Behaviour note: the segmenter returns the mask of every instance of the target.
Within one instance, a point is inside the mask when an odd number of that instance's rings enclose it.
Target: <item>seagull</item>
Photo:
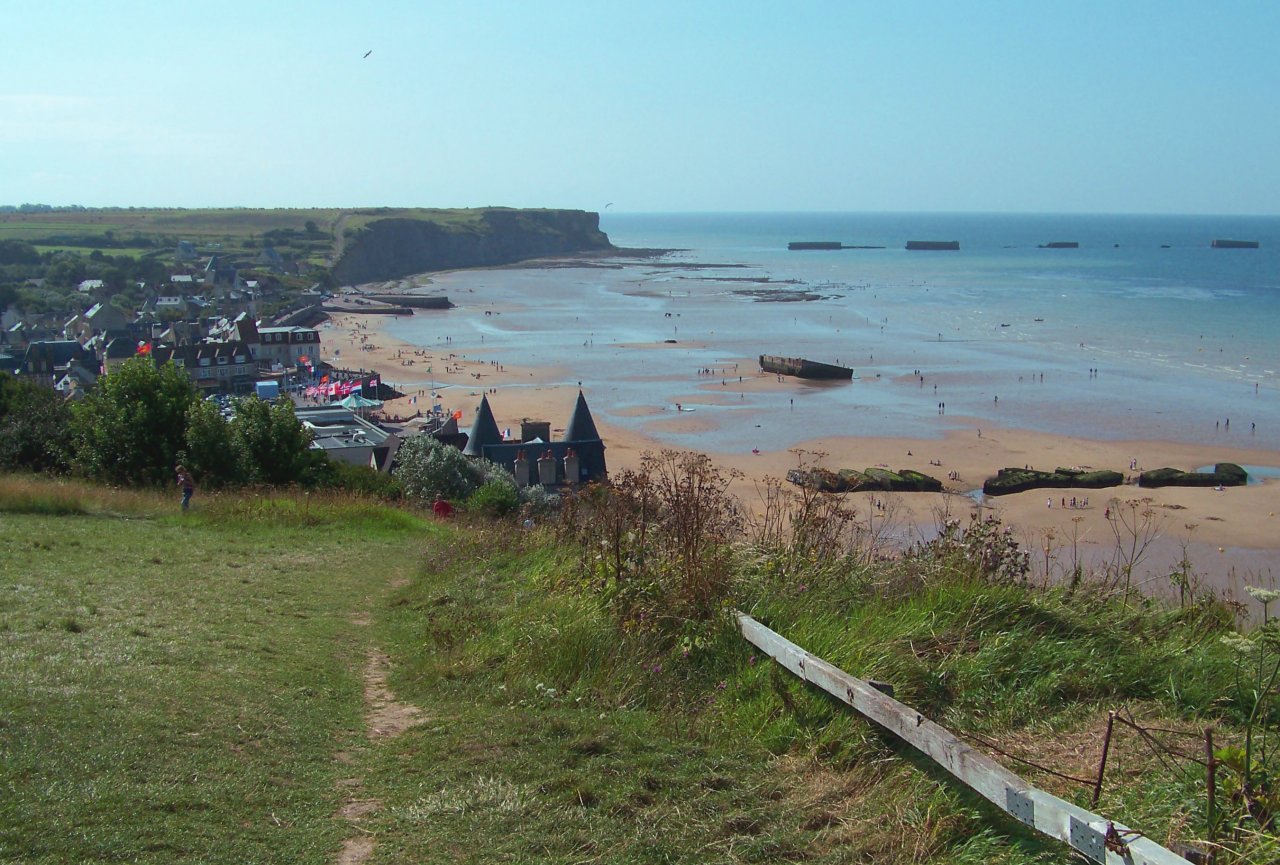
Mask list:
[[[612,206],[612,204],[614,203],[610,202],[605,205],[605,209],[607,209]]]
[[[362,59],[364,58],[368,58],[371,54],[372,53],[372,49],[371,49],[364,54]]]

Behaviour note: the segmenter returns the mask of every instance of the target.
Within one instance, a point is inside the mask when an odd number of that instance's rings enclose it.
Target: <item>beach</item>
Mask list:
[[[762,485],[796,467],[914,469],[943,480],[947,494],[850,494],[862,518],[888,520],[899,543],[931,538],[943,513],[967,520],[972,513],[1000,518],[1032,553],[1038,574],[1044,573],[1047,546],[1050,577],[1060,576],[1075,560],[1097,568],[1113,557],[1118,539],[1106,514],[1113,501],[1138,501],[1157,537],[1134,576],[1156,592],[1170,590],[1166,575],[1187,552],[1203,583],[1237,597],[1244,585],[1271,585],[1279,570],[1280,488],[1274,480],[1229,489],[1125,486],[1099,490],[1038,490],[1000,497],[976,496],[984,479],[1006,466],[1106,468],[1124,471],[1136,460],[1137,471],[1164,466],[1191,469],[1222,460],[1248,465],[1273,465],[1278,456],[1268,449],[1155,440],[1093,440],[975,423],[972,430],[954,429],[938,437],[893,437],[814,434],[800,437],[790,447],[737,450],[698,449],[724,471],[738,474],[731,487],[749,513],[760,512]],[[486,396],[499,428],[519,431],[522,419],[549,420],[555,436],[564,430],[580,390],[576,381],[565,381],[564,368],[511,365],[490,360],[485,343],[453,339],[426,347],[398,340],[387,331],[387,316],[338,315],[320,329],[326,358],[336,354],[343,365],[375,369],[410,395],[384,405],[387,415],[408,417],[428,405],[433,384],[447,410],[462,410],[461,429],[467,429],[482,396]],[[737,361],[734,396],[724,396],[721,376],[711,375],[691,387],[687,375],[648,382],[658,398],[649,406],[625,406],[626,417],[644,422],[645,431],[613,421],[609,389],[596,383],[582,389],[606,446],[611,472],[638,467],[644,453],[690,449],[671,441],[713,435],[721,425],[741,422],[732,413],[696,410],[719,401],[732,403],[738,391],[801,394],[811,386],[799,380],[761,373],[744,359]],[[630,346],[628,353],[638,356],[665,350],[662,343]]]
[[[431,393],[468,428],[485,394],[500,428],[518,436],[522,418],[545,420],[561,431],[581,389],[605,442],[611,472],[636,467],[644,453],[670,449],[704,452],[722,469],[740,474],[731,485],[749,513],[759,512],[759,486],[798,467],[915,469],[944,481],[948,494],[852,494],[848,501],[902,545],[934,536],[941,514],[994,516],[1006,522],[1033,556],[1039,576],[1058,577],[1076,561],[1095,570],[1113,559],[1127,529],[1107,516],[1113,499],[1154,536],[1134,571],[1157,592],[1186,552],[1204,583],[1238,596],[1242,584],[1273,586],[1280,566],[1275,514],[1280,511],[1280,305],[1280,220],[1236,220],[1230,232],[1263,239],[1260,249],[1235,253],[1211,249],[1206,239],[1229,230],[1213,218],[829,214],[612,215],[606,229],[618,246],[670,249],[668,253],[563,258],[498,268],[419,275],[365,289],[447,296],[455,308],[406,316],[340,315],[322,329],[325,358],[341,366],[373,368],[411,397],[387,407],[402,418],[429,407]],[[1143,470],[1165,467],[1195,471],[1219,462],[1238,462],[1252,473],[1249,486],[1226,488],[1052,490],[983,498],[982,482],[1004,467],[1112,469],[1132,479]],[[761,372],[761,354],[802,357],[852,368],[850,381],[814,381]],[[789,253],[786,240],[809,237],[869,242],[855,251]],[[904,252],[901,237],[959,237],[961,252]],[[1038,241],[1079,237],[1079,249],[1044,249]]]

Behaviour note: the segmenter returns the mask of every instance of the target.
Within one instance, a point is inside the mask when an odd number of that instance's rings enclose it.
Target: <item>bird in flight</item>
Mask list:
[[[363,55],[363,58],[368,58],[371,54],[372,53],[372,48]]]
[[[612,206],[612,204],[614,203],[610,202],[605,205],[605,209],[607,209]]]

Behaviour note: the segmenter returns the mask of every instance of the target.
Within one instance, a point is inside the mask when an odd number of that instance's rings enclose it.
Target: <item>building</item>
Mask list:
[[[216,393],[247,394],[252,392],[257,378],[257,366],[247,345],[240,343],[200,343],[191,345],[163,345],[151,347],[145,353],[159,366],[171,360],[188,375],[199,390],[207,394]],[[137,344],[125,339],[116,339],[107,345],[104,360],[104,371],[108,374],[126,361],[139,354]]]
[[[309,363],[320,363],[320,333],[314,329],[295,326],[293,327],[266,327],[257,329],[259,342],[255,347],[255,356],[259,363],[271,367],[278,365],[287,368]]]
[[[95,373],[98,365],[96,356],[75,340],[48,340],[32,342],[27,346],[21,367],[22,373],[42,383],[51,385],[61,380],[77,365]]]
[[[332,460],[358,465],[365,465],[381,472],[388,472],[400,444],[400,437],[357,416],[352,410],[337,405],[315,407],[301,406],[295,408],[296,418],[313,434],[312,449],[321,450]]]
[[[545,486],[607,481],[605,446],[599,435],[581,390],[561,441],[543,441],[540,435],[533,440],[514,442],[504,441],[488,404],[487,397],[483,397],[463,453],[472,456],[480,456],[502,466],[512,473],[518,486],[541,484]]]

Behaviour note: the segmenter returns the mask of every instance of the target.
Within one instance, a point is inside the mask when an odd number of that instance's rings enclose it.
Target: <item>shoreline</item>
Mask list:
[[[789,447],[762,447],[741,452],[687,447],[664,440],[664,436],[691,438],[752,417],[733,405],[740,391],[803,394],[804,383],[755,373],[754,359],[726,357],[724,362],[749,365],[731,393],[721,389],[719,370],[702,382],[656,373],[652,379],[666,403],[610,405],[608,392],[597,380],[583,389],[605,443],[611,473],[638,466],[642,454],[666,449],[703,451],[719,468],[743,473],[731,488],[749,510],[757,510],[757,486],[798,466],[798,451],[824,455],[812,465],[835,469],[881,467],[918,470],[943,480],[948,494],[851,494],[858,511],[872,518],[875,498],[891,504],[902,541],[930,538],[939,512],[963,515],[976,509],[1004,520],[1036,559],[1046,547],[1101,563],[1118,543],[1103,513],[1111,499],[1142,501],[1160,527],[1160,535],[1140,570],[1168,571],[1181,558],[1184,543],[1205,583],[1238,597],[1242,585],[1273,585],[1279,571],[1280,479],[1219,491],[1208,488],[1141,488],[1131,485],[1099,490],[1038,490],[975,501],[968,496],[1000,468],[1025,465],[1050,470],[1058,466],[1087,466],[1125,471],[1136,457],[1139,470],[1168,466],[1185,470],[1224,461],[1256,466],[1280,466],[1280,453],[1266,448],[1130,437],[1111,439],[1058,435],[995,425],[988,419],[951,416],[938,436],[791,435]],[[464,342],[444,337],[429,345],[411,345],[388,334],[389,318],[338,314],[320,328],[325,358],[340,352],[340,365],[370,367],[408,394],[429,397],[432,383],[448,409],[463,409],[461,428],[467,429],[482,395],[487,393],[498,427],[517,429],[522,418],[551,421],[554,437],[568,420],[578,389],[566,368],[543,364],[516,365],[484,359],[511,346],[485,345],[483,333]],[[673,347],[651,341],[626,344],[621,362],[610,368],[617,378],[643,376],[644,357]],[[445,314],[472,320],[520,311],[508,303],[476,297],[464,307]],[[388,415],[411,416],[418,407],[407,398],[386,404]],[[643,429],[623,427],[609,416],[638,419]],[[487,276],[480,272],[466,293],[480,294]],[[1073,497],[1089,499],[1089,507],[1061,507]],[[874,379],[863,385],[878,388],[890,381]],[[542,269],[547,263],[525,263],[524,269]],[[695,409],[677,412],[677,402]],[[798,419],[804,411],[792,401]]]

